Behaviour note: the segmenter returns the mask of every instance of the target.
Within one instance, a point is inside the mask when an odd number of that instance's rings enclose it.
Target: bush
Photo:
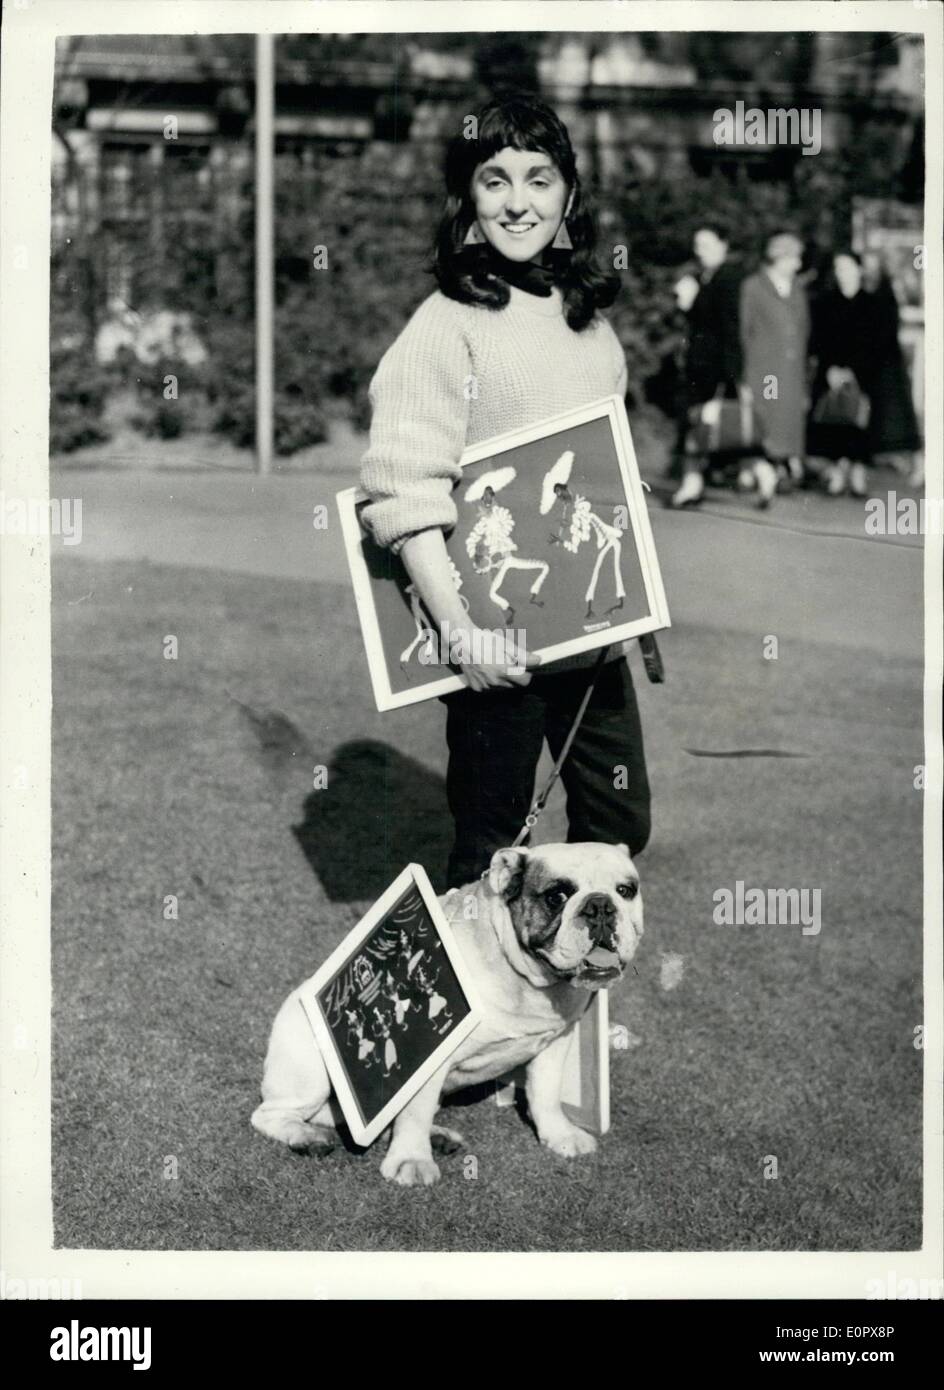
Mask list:
[[[370,423],[366,389],[382,355],[434,283],[428,269],[429,249],[441,199],[440,146],[418,142],[406,145],[376,144],[338,159],[327,150],[309,150],[310,165],[286,153],[276,157],[275,333],[276,447],[281,454],[324,439],[327,419],[344,412],[359,427]],[[701,217],[720,216],[743,238],[737,249],[751,269],[765,232],[792,223],[819,255],[848,238],[852,195],[873,191],[889,153],[873,138],[867,150],[798,160],[790,176],[772,181],[722,175],[671,177],[661,174],[597,191],[601,216],[601,259],[610,263],[614,246],[625,245],[629,259],[612,319],[628,356],[630,404],[638,405],[678,342],[679,326],[671,287],[680,267],[691,259],[691,236]],[[160,361],[131,374],[157,384],[141,387],[140,427],[163,438],[197,427],[204,405],[209,425],[244,447],[254,443],[253,188],[246,165],[214,166],[203,222],[184,220],[169,264],[142,256],[134,274],[134,303],[145,313],[156,309],[187,310],[210,355],[203,367],[184,366],[183,344],[159,342]],[[90,351],[55,383],[56,440],[64,448],[106,437],[99,419],[108,377],[96,371]],[[72,254],[54,277],[54,323],[78,302],[79,289],[102,272],[90,260],[84,277]],[[182,378],[178,401],[163,400],[163,376],[169,372]],[[181,200],[181,190],[167,170],[167,201]],[[325,247],[326,263],[315,255],[315,247]],[[101,249],[90,237],[88,256]]]
[[[168,356],[146,365],[135,362],[133,372],[137,397],[141,407],[133,416],[131,423],[147,437],[175,438],[202,427],[207,419],[205,368],[182,364],[177,356]]]
[[[279,392],[274,397],[274,451],[279,456],[289,455],[303,448],[324,442],[328,437],[328,426],[326,416],[319,406],[314,403]],[[239,447],[251,447],[255,444],[256,418],[254,388],[248,388],[239,394],[228,395],[220,401],[212,422],[213,431],[224,435]]]
[[[282,347],[289,377],[304,368],[304,389],[323,401],[342,400],[352,417],[363,416],[367,386],[380,359],[420,301],[435,288],[427,267],[429,246],[441,196],[438,154],[417,146],[398,148],[376,146],[351,159],[325,158],[300,178],[297,166],[281,165],[278,183],[278,282]],[[314,247],[325,247],[327,264],[323,269],[312,264]]]
[[[276,313],[275,348],[274,445],[276,454],[283,456],[326,440],[328,436],[327,418],[321,406],[317,373],[311,366],[312,347],[303,340],[297,313],[280,310]],[[240,447],[252,447],[255,441],[256,423],[255,351],[253,325],[239,322],[215,326],[205,384],[210,410],[210,427]]]
[[[281,456],[290,455],[298,450],[326,441],[328,437],[327,421],[323,411],[317,404],[300,397],[293,397],[284,391],[276,396],[274,427],[274,446],[276,454]]]
[[[70,452],[87,445],[108,441],[112,433],[103,420],[108,395],[114,384],[113,373],[97,364],[90,344],[83,342],[58,343],[54,340],[51,347],[50,451],[56,453]]]

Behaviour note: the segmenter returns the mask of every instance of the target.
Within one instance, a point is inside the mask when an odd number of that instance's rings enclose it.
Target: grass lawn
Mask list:
[[[653,843],[640,859],[648,931],[633,974],[611,1000],[612,1021],[626,1023],[640,1045],[612,1054],[613,1127],[594,1158],[566,1162],[542,1150],[519,1115],[486,1099],[451,1110],[478,1172],[467,1178],[462,1155],[442,1160],[443,1182],[429,1190],[400,1189],[379,1178],[380,1150],[301,1159],[250,1130],[268,1030],[283,995],[313,970],[408,859],[422,860],[440,890],[451,829],[444,794],[444,709],[436,702],[381,717],[370,702],[353,605],[338,586],[57,555],[54,568],[53,779],[54,1192],[56,1244],[67,1247],[374,1250],[896,1250],[920,1245],[922,1055],[912,1044],[921,1003],[921,800],[910,771],[922,758],[921,666],[844,644],[794,641],[788,662],[758,660],[759,638],[717,626],[680,624],[661,640],[670,680],[651,688],[636,665],[655,798]],[[805,938],[798,927],[715,926],[712,894],[740,879],[749,885],[822,889],[822,933]],[[711,758],[685,750],[780,749],[804,756]],[[664,990],[659,963],[671,952],[684,958],[682,983]],[[563,839],[565,822],[556,799],[539,838]],[[310,791],[315,763],[329,766],[329,789]],[[178,636],[178,660],[162,659],[164,635]],[[164,920],[163,900],[178,897],[179,919]],[[777,1179],[763,1176],[768,1155],[777,1157]]]

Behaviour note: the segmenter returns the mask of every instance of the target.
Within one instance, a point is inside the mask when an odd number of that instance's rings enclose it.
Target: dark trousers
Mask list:
[[[478,692],[465,689],[440,698],[447,707],[447,796],[455,827],[455,841],[448,865],[448,887],[462,886],[481,876],[496,850],[511,845],[522,827],[534,796],[536,770],[545,738],[555,761],[561,750],[591,673],[585,669],[554,674],[535,674],[527,687],[504,687]],[[646,845],[650,830],[650,796],[637,701],[627,660],[621,658],[604,664],[561,774],[567,800],[568,841],[626,842],[634,856]]]

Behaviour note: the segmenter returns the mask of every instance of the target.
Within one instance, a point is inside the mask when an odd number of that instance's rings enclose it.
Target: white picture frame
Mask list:
[[[355,1142],[367,1148],[482,1020],[482,1011],[479,997],[448,922],[424,868],[418,863],[409,863],[315,973],[300,988],[300,1002],[319,1045],[338,1102]],[[330,1025],[323,995],[355,962],[366,945],[403,902],[416,894],[440,941],[448,965],[467,1007],[461,1018],[424,1057],[421,1064],[400,1081],[378,1109],[364,1102],[369,1090],[363,1083],[359,1088],[339,1041],[339,1029]]]
[[[570,433],[600,421],[608,427],[612,456],[612,489],[625,513],[628,524],[623,529],[633,538],[632,558],[645,591],[640,611],[623,622],[606,618],[589,630],[529,648],[546,663],[670,627],[670,618],[629,423],[621,396],[613,395],[530,426],[469,447],[460,458],[462,473],[487,460],[498,460],[539,441],[548,440],[549,453],[558,451]],[[468,683],[460,672],[432,663],[406,686],[394,670],[396,663],[390,649],[392,625],[414,623],[414,646],[424,630],[415,608],[411,617],[404,596],[405,572],[396,557],[387,556],[385,574],[372,573],[368,560],[368,546],[380,551],[359,521],[358,509],[369,500],[356,486],[335,494],[375,703],[379,711],[387,711],[460,690]],[[446,539],[460,561],[459,546],[452,542],[459,527]],[[498,622],[488,622],[473,614],[478,625],[499,628]],[[533,493],[538,478],[527,474],[527,484]],[[615,569],[619,575],[621,560],[614,558]],[[434,631],[430,618],[426,616],[429,632]],[[586,551],[593,554],[592,537]]]

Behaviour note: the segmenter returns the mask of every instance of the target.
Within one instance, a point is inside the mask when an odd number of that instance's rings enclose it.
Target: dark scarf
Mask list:
[[[549,297],[556,282],[556,276],[553,268],[539,262],[517,262],[507,259],[488,243],[484,258],[486,270],[506,283],[527,293],[542,297]]]

